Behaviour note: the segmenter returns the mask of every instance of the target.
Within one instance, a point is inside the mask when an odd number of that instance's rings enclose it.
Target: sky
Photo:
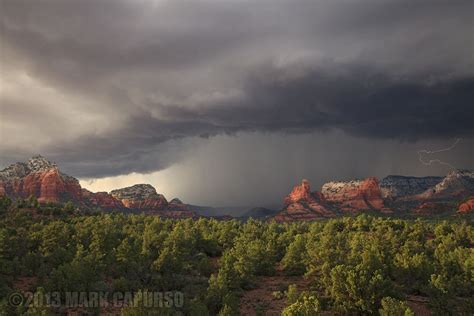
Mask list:
[[[307,177],[316,191],[326,181],[395,174],[410,175],[444,175],[452,169],[447,165],[436,163],[426,166],[420,160],[418,150],[434,151],[456,145],[451,151],[422,155],[422,160],[440,159],[457,168],[474,168],[474,4],[471,0],[433,1],[394,0],[269,0],[255,1],[233,0],[148,0],[138,1],[84,0],[0,0],[0,167],[40,154],[59,164],[63,171],[80,179],[82,185],[94,191],[105,191],[138,183],[150,183],[168,198],[178,197],[188,203],[216,206],[250,206],[278,204],[294,185]]]

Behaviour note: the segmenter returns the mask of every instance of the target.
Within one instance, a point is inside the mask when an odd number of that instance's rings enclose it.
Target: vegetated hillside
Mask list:
[[[298,222],[279,224],[274,222],[201,219],[172,220],[149,215],[103,214],[84,216],[41,215],[33,204],[23,210],[0,199],[0,272],[2,276],[0,286],[0,314],[66,312],[66,307],[43,306],[41,310],[33,306],[10,306],[7,300],[10,293],[17,291],[47,292],[58,291],[63,295],[69,291],[179,291],[184,293],[185,301],[183,306],[150,308],[140,305],[141,296],[136,294],[134,300],[137,306],[119,309],[123,315],[143,315],[151,312],[166,315],[178,310],[187,315],[231,315],[241,312],[247,314],[274,312],[286,315],[315,315],[322,311],[331,314],[354,314],[411,315],[411,310],[428,310],[440,314],[470,314],[473,310],[474,228],[464,221],[435,223],[371,217],[366,215],[311,222]],[[83,310],[96,313],[108,311],[104,306]]]

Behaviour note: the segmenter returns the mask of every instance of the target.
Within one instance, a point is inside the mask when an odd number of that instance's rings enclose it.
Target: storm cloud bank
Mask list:
[[[347,135],[373,140],[412,142],[424,139],[429,141],[457,137],[471,139],[474,134],[474,102],[473,1],[373,1],[152,1],[25,1],[1,0],[1,62],[0,148],[2,163],[21,160],[35,153],[40,153],[64,165],[76,176],[93,178],[137,172],[147,173],[168,167],[186,155],[195,138],[243,132],[265,132],[288,134],[341,131]]]

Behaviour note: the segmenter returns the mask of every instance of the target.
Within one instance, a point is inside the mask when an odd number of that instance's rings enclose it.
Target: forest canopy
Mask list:
[[[413,315],[413,310],[408,301],[412,297],[421,298],[434,314],[470,314],[474,309],[474,231],[472,225],[463,221],[454,222],[444,221],[436,223],[426,221],[380,218],[364,215],[313,222],[278,223],[253,220],[244,221],[218,221],[214,219],[172,220],[147,215],[99,214],[72,216],[68,205],[45,217],[22,208],[3,210],[0,219],[0,311],[4,314],[38,314],[38,306],[11,306],[8,301],[10,294],[21,291],[65,293],[71,291],[132,291],[143,295],[144,291],[178,291],[184,295],[184,304],[180,307],[165,307],[146,309],[151,314],[164,315],[237,315],[242,307],[241,299],[246,292],[256,287],[262,278],[279,275],[304,280],[306,287],[287,284],[273,293],[275,301],[284,302],[283,315],[316,315],[323,312],[348,314]],[[144,310],[130,307],[121,309],[122,315],[142,315]],[[64,311],[64,306],[42,306],[44,313]],[[266,306],[255,306],[255,314],[264,314]],[[99,313],[101,306],[87,309],[88,312]],[[142,296],[137,295],[133,300],[140,300]]]

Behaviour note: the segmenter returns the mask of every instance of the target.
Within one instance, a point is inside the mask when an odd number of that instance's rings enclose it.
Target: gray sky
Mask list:
[[[187,202],[216,205],[252,205],[277,203],[301,177],[309,178],[316,190],[324,181],[372,175],[403,174],[445,174],[449,169],[444,166],[424,166],[418,161],[417,150],[448,147],[456,137],[463,139],[453,150],[441,156],[456,167],[473,168],[474,84],[473,1],[354,0],[289,1],[184,1],[180,0],[110,1],[0,0],[0,166],[40,153],[59,163],[66,172],[82,179],[82,184],[94,190],[106,190],[145,181],[154,185],[169,198],[178,196]]]

